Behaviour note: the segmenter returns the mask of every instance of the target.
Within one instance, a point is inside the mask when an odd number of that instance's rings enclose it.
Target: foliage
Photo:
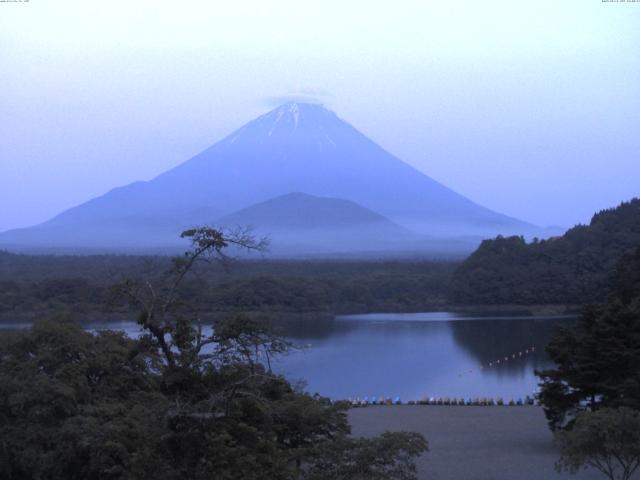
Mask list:
[[[580,411],[593,410],[605,406],[613,407],[624,406],[640,409],[640,283],[637,273],[640,269],[640,248],[634,253],[622,258],[612,282],[614,288],[607,304],[588,306],[575,326],[561,329],[548,345],[547,351],[557,367],[538,373],[543,381],[540,397],[552,430],[571,425],[572,421]]]
[[[178,293],[206,320],[235,311],[254,311],[277,318],[282,314],[311,317],[319,313],[329,316],[334,314],[388,311],[415,311],[442,307],[445,301],[447,285],[457,263],[419,260],[393,261],[313,261],[237,260],[228,272],[213,263],[199,262],[193,269],[194,274],[182,281]],[[164,257],[115,256],[40,256],[18,255],[0,252],[0,316],[14,321],[19,318],[28,319],[66,309],[76,313],[105,318],[120,317],[130,314],[129,303],[113,301],[111,286],[127,279],[138,278],[155,283],[164,279],[166,272],[174,268],[171,259]]]
[[[3,467],[0,477],[10,479],[50,478],[55,479],[120,478],[296,478],[296,460],[304,458],[308,448],[347,434],[346,408],[294,391],[284,379],[268,373],[262,366],[250,366],[236,360],[236,352],[222,351],[203,368],[169,368],[163,360],[161,353],[144,340],[132,340],[115,332],[86,333],[77,325],[55,319],[39,323],[2,350],[0,368],[0,463]]]
[[[629,480],[640,464],[640,412],[626,407],[614,408],[603,408],[594,412],[583,412],[577,418],[571,430],[558,432],[555,436],[561,451],[561,457],[556,465],[557,471],[567,470],[574,473],[585,467],[595,468],[612,480]]]
[[[483,241],[477,250],[459,266],[452,278],[449,299],[455,304],[571,304],[576,305],[606,300],[611,272],[622,256],[640,246],[640,199],[634,199],[613,209],[605,210],[594,215],[588,226],[580,225],[569,230],[562,236],[528,243],[521,237],[504,237]]]
[[[305,473],[304,480],[385,480],[389,479],[410,480],[415,478],[416,472],[416,467],[413,459],[428,450],[428,444],[420,434],[405,432],[387,432],[378,437],[370,438],[343,438],[339,441],[326,443],[323,447],[316,452],[312,462]]]
[[[159,378],[152,372],[156,357],[141,345],[119,333],[105,332],[92,335],[58,318],[48,322],[37,323],[28,333],[18,336],[0,351],[0,477],[10,479],[51,478],[133,478],[142,472],[159,473],[155,457],[166,454],[159,442],[163,435],[162,418],[168,407],[167,400],[159,391]]]
[[[139,322],[144,334],[136,340],[112,331],[89,333],[76,324],[60,318],[35,324],[32,329],[19,333],[0,345],[0,477],[11,480],[34,479],[127,479],[154,478],[162,480],[187,479],[322,479],[337,478],[322,472],[329,463],[342,478],[357,464],[358,472],[370,472],[366,478],[415,479],[414,459],[426,449],[426,442],[419,434],[386,434],[378,438],[358,440],[348,436],[347,405],[312,396],[293,388],[286,380],[270,371],[269,358],[289,348],[265,323],[240,314],[231,315],[206,332],[180,288],[199,261],[209,258],[225,261],[224,248],[233,243],[251,249],[261,246],[249,236],[229,238],[212,229],[193,229],[183,234],[193,240],[193,248],[183,257],[174,260],[166,274],[150,280],[126,280],[116,288],[140,311]]]

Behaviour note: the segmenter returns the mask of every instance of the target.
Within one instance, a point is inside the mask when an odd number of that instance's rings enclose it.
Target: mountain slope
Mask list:
[[[581,304],[603,301],[610,286],[610,276],[620,259],[640,246],[640,199],[636,198],[615,208],[602,211],[594,215],[589,225],[579,225],[567,231],[563,236],[537,242],[527,243],[520,237],[499,238],[484,241],[476,251],[456,270],[451,283],[451,301],[455,303],[476,304]]]
[[[290,193],[251,206],[217,220],[216,224],[232,229],[237,226],[251,226],[257,234],[270,236],[270,250],[277,253],[296,252],[304,251],[309,252],[381,251],[417,247],[422,238],[382,216],[351,201],[333,198],[318,197],[301,193]]]
[[[0,245],[14,250],[23,250],[41,252],[58,252],[63,251],[69,253],[84,251],[91,253],[134,250],[140,252],[150,248],[161,250],[187,244],[179,238],[181,232],[194,225],[210,224],[221,215],[218,210],[206,207],[182,212],[170,212],[164,214],[160,212],[130,211],[125,207],[119,216],[114,213],[93,216],[86,212],[86,216],[46,222],[32,227],[12,230],[0,234]]]
[[[280,196],[251,206],[217,220],[217,223],[225,225],[250,225],[262,229],[266,228],[280,230],[297,230],[346,228],[370,226],[375,226],[386,231],[405,235],[410,232],[395,224],[383,216],[361,206],[351,201],[334,198],[317,197],[303,193],[296,192]]]
[[[15,243],[47,245],[53,242],[80,246],[89,242],[95,245],[101,239],[91,237],[91,231],[106,224],[120,225],[125,217],[162,219],[182,218],[190,212],[214,209],[224,215],[263,201],[293,192],[349,200],[378,213],[401,225],[425,234],[445,236],[468,235],[493,235],[499,233],[528,233],[536,227],[485,208],[456,193],[393,156],[321,105],[289,103],[273,110],[250,122],[229,136],[187,161],[147,182],[138,182],[119,188],[64,212],[37,228],[24,230],[17,236],[13,233],[0,234],[0,244]],[[127,242],[144,246],[146,241],[144,229],[133,229]],[[153,228],[151,234],[169,242],[173,241],[163,229]],[[56,231],[52,238],[42,234],[48,231]]]

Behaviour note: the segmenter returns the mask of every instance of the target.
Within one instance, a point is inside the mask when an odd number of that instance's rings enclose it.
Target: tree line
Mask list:
[[[195,308],[208,312],[253,311],[281,313],[302,313],[321,312],[332,314],[380,311],[405,311],[437,308],[445,303],[448,283],[456,264],[451,262],[433,261],[235,261],[232,270],[209,264],[196,265],[193,277],[188,278],[180,285],[181,295],[191,301]],[[123,278],[142,275],[151,279],[161,278],[171,266],[169,257],[90,256],[86,257],[48,256],[38,257],[0,252],[0,318],[14,320],[69,309],[81,314],[96,313],[128,315],[127,306],[113,296],[112,285]]]

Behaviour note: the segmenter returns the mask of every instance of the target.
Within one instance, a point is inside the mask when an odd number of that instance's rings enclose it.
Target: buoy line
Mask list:
[[[513,398],[506,400],[501,397],[478,397],[465,399],[461,397],[431,397],[418,400],[411,400],[404,402],[398,397],[393,398],[389,397],[377,397],[351,398],[344,400],[353,407],[360,407],[380,405],[388,406],[401,405],[427,405],[450,406],[528,406],[539,405],[539,402],[535,395],[516,399]],[[332,404],[338,401],[331,400]]]
[[[489,362],[485,364],[480,365],[477,370],[472,369],[458,373],[458,377],[461,377],[465,375],[471,374],[479,370],[484,370],[492,368],[496,368],[506,364],[510,361],[514,360],[518,360],[526,356],[535,352],[535,346],[532,346],[518,352],[513,353]]]

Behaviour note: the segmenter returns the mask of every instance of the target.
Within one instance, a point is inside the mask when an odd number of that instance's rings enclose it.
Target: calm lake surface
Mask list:
[[[399,396],[404,401],[433,396],[450,397],[494,397],[515,398],[529,396],[536,390],[538,381],[533,371],[551,366],[543,349],[556,328],[574,322],[576,317],[484,317],[445,312],[406,314],[372,314],[339,316],[330,321],[313,322],[305,321],[289,325],[284,332],[293,343],[304,347],[274,361],[273,368],[294,381],[304,379],[308,391],[336,399]],[[133,322],[86,325],[89,330],[109,328],[123,330],[133,337],[139,335],[139,327]],[[7,323],[0,328],[12,328]]]
[[[413,314],[376,314],[341,316],[313,332],[298,332],[292,336],[293,341],[310,346],[277,361],[277,368],[291,379],[305,379],[310,392],[318,392],[332,398],[399,396],[404,400],[416,400],[431,396],[479,397],[483,396],[515,398],[531,395],[537,388],[538,380],[533,371],[551,366],[544,348],[556,328],[574,322],[576,317],[472,317],[449,312],[432,312]]]

